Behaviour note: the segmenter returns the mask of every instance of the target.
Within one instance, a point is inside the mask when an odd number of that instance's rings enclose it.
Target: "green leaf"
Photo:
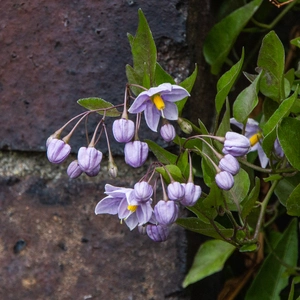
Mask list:
[[[186,229],[194,232],[202,234],[206,236],[212,237],[216,239],[222,239],[222,238],[218,233],[214,227],[210,224],[205,223],[198,219],[199,218],[195,218],[191,217],[193,218],[181,218],[177,219],[176,223]],[[228,238],[232,237],[233,233],[233,229],[228,229],[223,227],[223,226],[216,222],[214,222],[219,231],[224,237]]]
[[[164,83],[168,83],[175,84],[175,82],[171,75],[166,72],[160,65],[160,64],[157,63],[156,65],[155,74],[155,79],[156,85],[159,85]]]
[[[242,208],[242,218],[245,219],[251,212],[256,202],[257,201],[259,200],[260,188],[260,179],[257,177],[255,177],[255,185],[248,196],[243,200],[241,204]]]
[[[266,135],[271,132],[284,117],[288,116],[295,101],[296,101],[298,92],[298,86],[297,88],[293,95],[283,101],[282,102],[278,108],[264,125],[262,128],[264,135]]]
[[[300,180],[300,173],[295,174],[297,175],[291,177],[287,177],[279,181],[279,182],[276,187],[274,192],[275,194],[278,198],[282,205],[286,206],[286,202],[290,195],[298,184],[299,184]]]
[[[186,150],[182,153],[181,153],[178,159],[177,165],[180,169],[184,177],[187,178],[189,177],[189,163],[188,150]]]
[[[191,75],[183,81],[180,84],[180,86],[184,88],[190,93],[191,93],[193,87],[197,76],[198,70],[197,64],[196,66],[195,64],[195,69]],[[188,97],[185,97],[185,98],[179,101],[175,102],[178,108],[179,116],[180,116],[185,104],[188,99]]]
[[[138,12],[139,16],[139,22],[137,31],[134,37],[130,36],[129,40],[131,47],[133,59],[133,67],[135,72],[137,76],[138,82],[134,83],[142,85],[144,77],[144,73],[146,73],[150,80],[151,85],[154,85],[154,81],[156,64],[157,55],[155,43],[150,29],[146,19],[141,9],[140,8]]]
[[[300,216],[300,184],[298,184],[294,190],[292,192],[288,198],[286,203],[287,213],[288,214],[292,216]]]
[[[297,219],[293,219],[275,248],[274,251],[269,254],[263,263],[246,294],[245,300],[261,299],[268,300],[280,300],[280,291],[288,285],[288,277],[285,273],[287,267],[282,264],[281,261],[292,267],[297,266],[298,248]]]
[[[295,276],[297,277],[294,277],[292,282],[290,291],[288,300],[293,300],[294,298],[294,291],[295,287],[294,289],[295,284],[296,284],[300,283],[300,276]],[[297,299],[298,300],[300,297],[297,298]]]
[[[146,138],[145,142],[147,143],[151,150],[158,160],[160,162],[164,164],[175,164],[177,159],[177,156],[173,154],[161,147],[151,140],[147,140]]]
[[[282,44],[280,40],[274,31],[270,31],[263,39],[259,54],[257,63],[258,67],[263,70],[263,76],[260,82],[260,91],[267,97],[279,102],[284,98],[284,93],[283,78],[285,59],[284,49]]]
[[[133,84],[142,85],[142,82],[143,80],[138,74],[130,65],[126,65],[126,72],[127,80],[129,84]],[[130,88],[135,95],[138,96],[142,91],[143,93],[144,89],[139,88],[135,86],[130,86]]]
[[[195,257],[191,268],[185,278],[183,282],[183,287],[186,288],[190,284],[191,284],[222,270],[226,261],[235,250],[234,246],[226,242],[219,240],[210,240],[203,243],[200,247]]]
[[[229,130],[230,132],[230,105],[228,99],[226,101],[226,109],[225,111],[221,122],[216,133],[216,136],[225,136],[225,135]],[[219,143],[216,142],[215,145],[216,149],[220,151],[222,150],[223,146],[223,144]]]
[[[248,245],[243,245],[239,250],[239,252],[243,253],[246,252],[251,252],[256,251],[258,247],[257,244],[252,244]]]
[[[216,110],[218,114],[220,113],[225,101],[225,100],[234,84],[237,78],[240,73],[243,63],[244,59],[244,50],[243,48],[241,59],[225,73],[221,76],[217,83],[217,94],[215,100],[215,104]]]
[[[244,124],[247,121],[248,117],[255,107],[257,106],[258,102],[258,98],[259,84],[262,73],[260,73],[251,84],[240,93],[235,101],[233,105],[233,115],[235,119],[239,122]]]
[[[211,65],[211,70],[212,74],[218,74],[232,47],[236,39],[242,30],[254,14],[261,4],[262,0],[255,0],[251,2],[236,10],[216,24],[208,34],[206,38],[204,43],[203,52],[206,62]]]
[[[298,37],[293,39],[289,42],[292,44],[300,48],[300,37]]]
[[[278,127],[277,132],[279,142],[288,160],[293,167],[299,170],[300,170],[300,152],[299,154],[300,149],[299,144],[300,146],[300,121],[296,119],[288,117],[284,118]]]
[[[168,183],[170,183],[170,178],[168,173],[169,172],[174,180],[180,182],[184,182],[185,180],[182,175],[181,170],[176,166],[172,164],[168,165],[163,166],[165,167],[160,167],[156,168],[156,171],[163,175],[164,180]],[[168,172],[166,171],[167,168]]]
[[[267,157],[271,157],[270,156],[274,149],[274,143],[277,137],[276,132],[276,126],[274,129],[265,136],[262,142],[262,146],[264,151],[267,156]]]
[[[116,108],[108,109],[109,108],[114,107],[114,105],[100,98],[92,97],[90,98],[83,98],[78,100],[77,103],[85,108],[89,110],[100,110],[96,112],[102,115],[103,115],[105,110],[105,115],[108,116],[113,117],[117,117],[121,115],[121,114]]]
[[[229,190],[227,191],[223,191],[223,195],[224,195],[230,208],[233,210],[235,210],[240,207],[240,202],[247,196],[250,186],[250,182],[248,174],[245,170],[241,169],[240,169],[239,173],[234,177],[234,183],[233,187]]]

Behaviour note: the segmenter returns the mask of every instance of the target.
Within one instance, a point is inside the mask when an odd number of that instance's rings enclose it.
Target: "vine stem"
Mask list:
[[[253,240],[257,240],[261,227],[263,222],[263,218],[265,214],[266,209],[269,201],[276,187],[279,182],[279,180],[275,180],[272,184],[267,194],[264,199],[261,203],[261,208],[255,231],[254,235]]]

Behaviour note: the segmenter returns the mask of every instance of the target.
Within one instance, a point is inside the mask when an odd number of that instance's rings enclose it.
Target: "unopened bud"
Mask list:
[[[182,118],[178,118],[178,120],[177,121],[182,131],[187,134],[191,134],[193,130],[193,129],[190,123],[189,123],[183,119]]]
[[[116,178],[118,174],[118,169],[116,165],[113,161],[109,161],[108,166],[108,170],[109,174],[112,178]]]

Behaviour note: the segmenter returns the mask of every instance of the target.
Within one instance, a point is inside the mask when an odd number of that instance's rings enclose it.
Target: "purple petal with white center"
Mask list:
[[[187,90],[180,86],[176,85],[172,85],[172,90],[169,92],[162,92],[160,93],[163,100],[166,101],[175,102],[181,100],[190,95]]]
[[[120,219],[124,219],[128,217],[131,213],[128,209],[127,206],[128,208],[128,202],[126,198],[124,197],[121,201],[119,206],[118,209],[118,215]]]
[[[143,91],[145,92],[140,93],[135,100],[131,106],[128,111],[130,113],[138,113],[144,111],[146,107],[147,103],[148,102],[150,101],[151,103],[150,95],[149,97],[148,91]]]
[[[136,214],[131,214],[129,217],[124,220],[126,224],[129,228],[131,230],[133,230],[138,224],[139,223],[137,218]]]
[[[139,224],[142,225],[148,222],[150,219],[152,215],[153,210],[151,206],[150,202],[148,202],[140,204],[136,211],[136,214]]]
[[[177,120],[178,118],[178,109],[176,104],[171,102],[165,102],[165,107],[163,111],[164,117],[169,120]]]
[[[95,214],[110,214],[114,215],[118,213],[118,208],[120,204],[121,199],[119,198],[114,198],[110,196],[103,198],[96,206],[95,209]]]
[[[149,96],[150,97],[156,94],[170,93],[172,90],[172,85],[169,83],[164,83],[162,84],[157,87],[153,87],[148,90],[147,93]]]
[[[144,113],[146,122],[148,126],[152,131],[157,132],[157,129],[161,115],[161,113],[152,102],[148,102]]]

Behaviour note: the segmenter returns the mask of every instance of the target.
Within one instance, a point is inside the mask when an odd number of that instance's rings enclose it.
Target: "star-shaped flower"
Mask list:
[[[173,103],[181,100],[189,95],[188,91],[182,87],[177,85],[173,85],[169,83],[163,83],[157,87],[153,87],[148,90],[143,92],[139,94],[131,106],[128,111],[135,114],[144,111],[146,123],[151,130],[156,132],[157,130],[158,124],[161,116],[169,120],[178,120],[178,110],[176,105],[177,104]]]

